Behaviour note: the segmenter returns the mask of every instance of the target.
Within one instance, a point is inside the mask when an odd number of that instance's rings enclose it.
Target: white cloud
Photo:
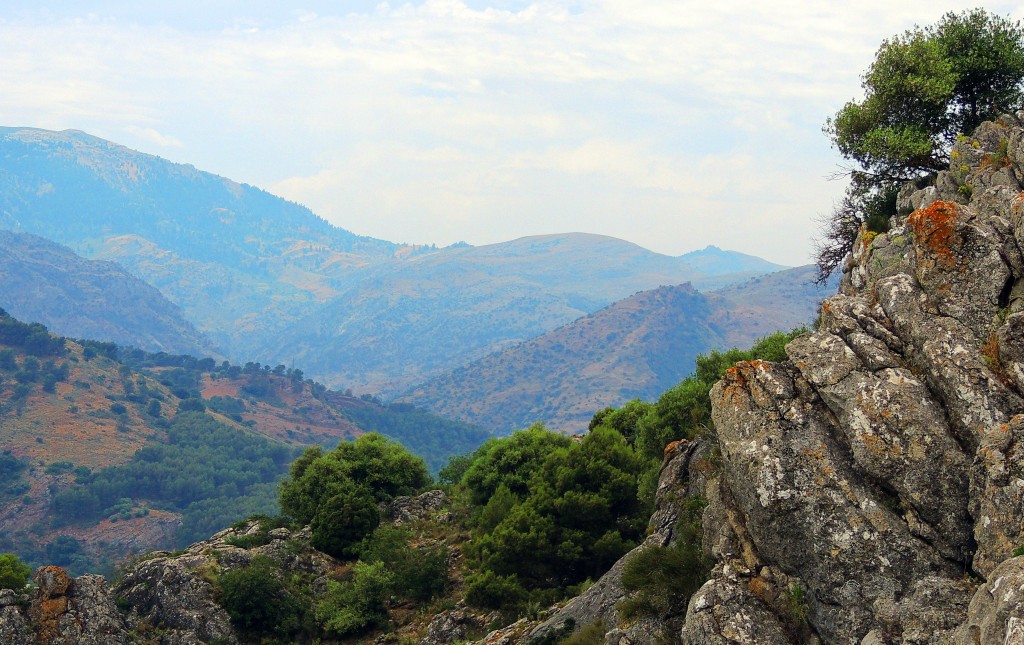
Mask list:
[[[181,148],[185,145],[179,140],[174,137],[167,136],[152,128],[142,127],[135,125],[127,125],[124,131],[140,139],[148,141],[161,147],[170,148]]]
[[[278,191],[353,231],[401,241],[487,243],[535,233],[578,230],[615,235],[664,252],[679,253],[713,243],[792,264],[809,260],[814,216],[831,208],[843,185],[825,179],[838,160],[820,131],[822,121],[859,92],[859,76],[883,38],[973,4],[931,1],[839,3],[665,0],[576,2],[572,0],[500,1],[350,2],[341,14],[334,3],[318,0],[290,10],[269,2],[176,5],[176,11],[101,1],[89,16],[55,8],[44,14],[18,0],[0,19],[0,60],[4,61],[5,92],[0,93],[0,124],[83,130],[237,179]],[[1017,5],[990,4],[990,11],[1024,17]]]

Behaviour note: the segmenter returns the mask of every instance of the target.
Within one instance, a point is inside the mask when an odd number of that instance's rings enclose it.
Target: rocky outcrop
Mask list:
[[[442,490],[431,490],[416,496],[398,496],[389,503],[385,510],[386,517],[390,518],[395,526],[428,518],[439,513],[448,503],[448,498]]]
[[[284,528],[263,529],[255,520],[241,527],[228,529],[177,553],[155,552],[127,567],[123,577],[112,587],[100,576],[88,575],[72,578],[60,567],[40,567],[33,577],[35,588],[29,593],[21,595],[9,590],[0,590],[0,643],[16,645],[102,645],[143,642],[165,645],[197,645],[201,643],[244,643],[233,625],[229,615],[216,601],[215,580],[222,574],[247,565],[260,556],[272,559],[288,574],[313,578],[313,588],[325,589],[327,576],[336,571],[339,564],[336,560],[311,548],[309,528],[294,532]]]
[[[8,596],[0,595],[0,601],[10,602],[0,612],[0,641],[7,643],[37,643],[49,645],[103,645],[129,642],[129,629],[102,577],[89,574],[72,580],[61,567],[47,566],[37,570],[33,578],[36,586],[28,598],[17,599],[15,593],[8,590]]]
[[[790,642],[815,638],[827,643],[1005,643],[1024,634],[1021,559],[1011,555],[1024,541],[1024,332],[1024,192],[1024,113],[982,125],[972,138],[962,138],[953,149],[954,165],[926,189],[901,193],[901,214],[886,234],[862,233],[848,263],[840,293],[823,304],[818,329],[789,343],[786,363],[747,362],[730,369],[712,392],[713,416],[722,452],[720,489],[731,504],[710,503],[704,521],[723,528],[704,543],[718,561],[711,580],[691,599],[682,638],[683,642]],[[780,604],[761,573],[765,570],[799,583],[807,632],[795,639],[791,602]]]

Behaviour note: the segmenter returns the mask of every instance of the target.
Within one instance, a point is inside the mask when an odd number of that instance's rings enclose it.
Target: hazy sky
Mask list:
[[[259,2],[174,2],[147,10],[142,2],[61,2],[6,0],[0,11],[0,125],[83,130],[136,149],[258,186],[303,204],[344,229],[398,242],[485,244],[540,233],[583,231],[620,237],[672,256],[713,244],[792,265],[810,262],[816,216],[830,211],[845,185],[828,179],[840,160],[820,131],[823,121],[860,92],[860,77],[882,39],[976,4],[928,0],[862,0],[856,4],[799,1],[577,0],[429,0],[411,3],[341,2]],[[988,10],[1020,20],[1024,10],[1018,3],[988,3]]]

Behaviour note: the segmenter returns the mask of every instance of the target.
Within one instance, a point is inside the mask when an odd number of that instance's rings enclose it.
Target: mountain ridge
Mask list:
[[[86,260],[68,248],[35,235],[0,230],[0,305],[16,318],[42,323],[59,335],[115,342],[153,352],[220,356],[212,343],[183,318],[179,308],[165,298],[157,289],[133,276],[113,262]]]
[[[815,267],[806,266],[771,274],[722,290],[705,293],[696,291],[689,283],[639,292],[545,334],[498,351],[414,386],[396,398],[447,416],[485,427],[500,435],[541,421],[556,430],[573,433],[585,431],[594,412],[608,406],[619,406],[634,398],[652,400],[690,374],[697,355],[715,349],[749,346],[761,336],[811,323],[819,302],[835,289],[837,282],[814,286]]]

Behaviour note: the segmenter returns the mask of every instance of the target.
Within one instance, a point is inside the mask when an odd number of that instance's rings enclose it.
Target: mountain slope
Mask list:
[[[482,430],[439,418],[408,406],[385,406],[374,400],[330,391],[293,370],[250,363],[243,366],[163,353],[153,354],[96,341],[76,342],[49,335],[39,323],[23,324],[0,310],[0,548],[39,563],[61,544],[75,544],[76,570],[96,570],[141,549],[170,548],[205,535],[249,514],[276,512],[276,482],[301,448],[311,445],[330,446],[373,430],[393,437],[421,455],[434,470],[451,456],[473,450],[489,436]],[[45,542],[38,539],[40,531],[51,533]]]
[[[708,275],[716,275],[737,274],[746,272],[767,273],[778,271],[785,268],[755,256],[722,249],[716,246],[711,245],[701,250],[690,252],[679,257],[694,268]]]
[[[405,251],[399,245],[356,235],[331,225],[305,208],[249,186],[120,146],[78,131],[53,132],[26,128],[0,128],[0,227],[44,236],[100,259],[114,259],[161,289],[177,303],[197,327],[205,332],[222,331],[216,340],[230,350],[248,328],[267,329],[295,317],[300,309],[334,294],[326,283],[353,270],[389,259]],[[124,235],[136,244],[124,244]],[[266,313],[256,320],[251,314]]]
[[[276,350],[263,356],[272,362],[297,360],[319,375],[332,371],[329,383],[395,394],[416,382],[546,332],[641,290],[691,280],[700,285],[719,285],[742,280],[756,271],[713,276],[694,269],[686,260],[657,254],[625,241],[598,235],[574,233],[529,237],[489,246],[456,248],[425,254],[401,264],[384,265],[367,273],[356,286],[278,334]]]
[[[642,292],[539,337],[491,355],[429,381],[399,399],[457,418],[474,421],[502,434],[542,420],[555,430],[582,431],[595,411],[639,396],[650,397],[666,388],[657,389],[662,382],[676,383],[690,371],[697,353],[722,343],[721,336],[706,322],[711,308],[707,298],[686,285]]]
[[[0,305],[16,318],[40,322],[57,334],[115,342],[149,351],[203,356],[216,353],[207,339],[182,317],[180,309],[165,298],[158,290],[129,274],[117,264],[84,259],[67,248],[37,236],[0,230]]]
[[[0,222],[4,227],[29,231],[72,245],[113,234],[134,234],[187,258],[273,273],[274,266],[257,267],[254,262],[289,250],[295,242],[308,242],[308,254],[299,254],[305,267],[344,264],[345,257],[336,253],[351,253],[352,264],[366,264],[366,258],[390,257],[399,245],[356,235],[333,226],[306,209],[258,189],[150,155],[140,153],[79,131],[54,132],[36,129],[0,127]]]
[[[641,292],[546,334],[485,357],[412,388],[398,399],[503,433],[541,420],[554,429],[575,432],[585,430],[592,414],[606,406],[618,406],[634,398],[650,400],[691,373],[696,355],[710,350],[749,346],[758,338],[780,330],[788,330],[811,321],[821,299],[834,291],[834,285],[813,286],[814,267],[802,267],[750,280],[745,284],[709,294],[698,293],[689,284]]]

